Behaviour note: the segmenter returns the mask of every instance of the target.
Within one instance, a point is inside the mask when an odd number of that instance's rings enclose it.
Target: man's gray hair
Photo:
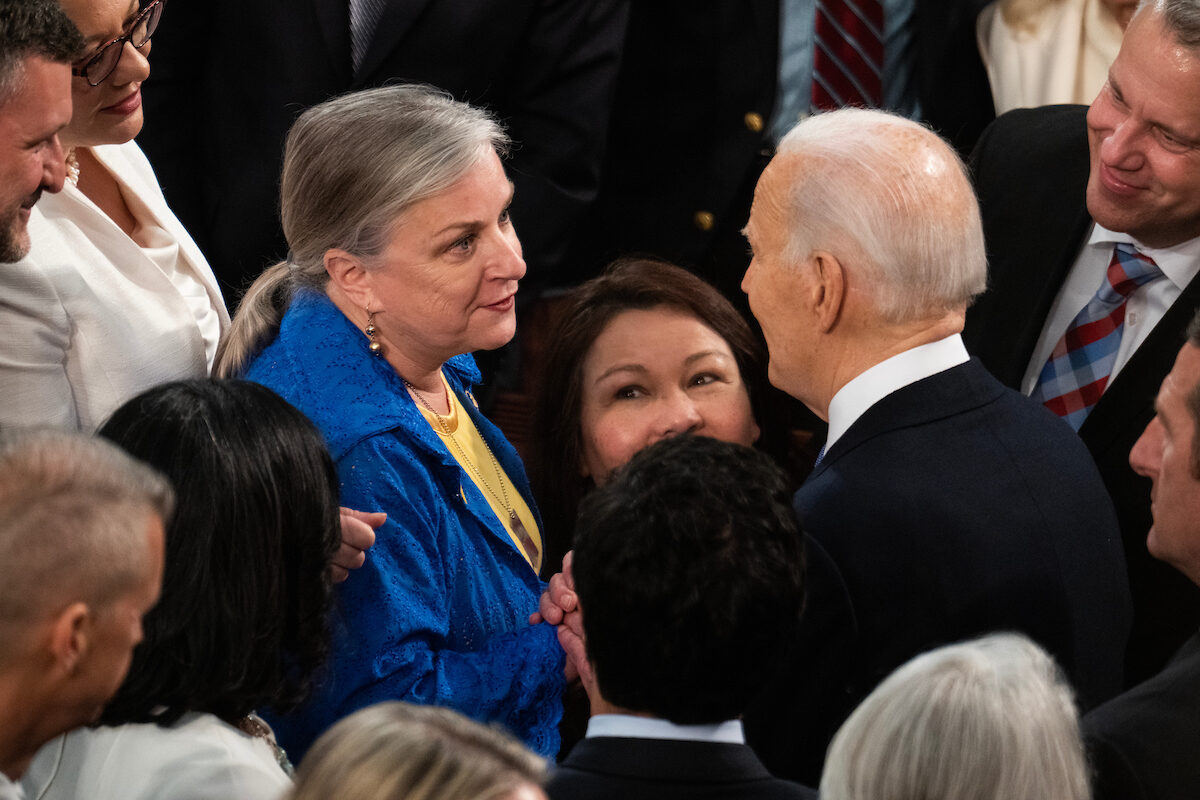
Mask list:
[[[799,157],[787,202],[788,244],[784,254],[790,263],[798,263],[817,250],[828,250],[857,269],[885,322],[902,323],[964,308],[986,288],[986,257],[979,209],[965,167],[955,152],[930,129],[894,114],[873,110],[848,108],[812,116],[798,124],[780,142],[777,158]]]
[[[0,0],[0,104],[6,102],[21,79],[23,60],[31,56],[39,56],[54,62],[71,63],[82,55],[85,43],[78,30],[62,10],[57,0]]]
[[[1038,646],[1021,635],[999,634],[930,651],[901,666],[876,688],[841,727],[830,746],[820,787],[821,800],[896,800],[918,797],[928,800],[1086,800],[1090,797],[1085,756],[1072,694],[1052,659]]]
[[[1200,3],[1195,0],[1141,0],[1134,16],[1145,12],[1149,8],[1160,14],[1163,26],[1175,37],[1178,42],[1189,49],[1200,50]]]
[[[77,601],[100,608],[131,587],[145,572],[148,553],[146,543],[147,527],[155,514],[165,523],[173,509],[173,491],[165,479],[109,442],[79,434],[47,429],[30,429],[0,434],[0,637]]]

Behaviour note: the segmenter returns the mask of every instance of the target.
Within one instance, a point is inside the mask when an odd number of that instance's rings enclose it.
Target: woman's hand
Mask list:
[[[530,624],[539,624],[543,621],[556,626],[560,645],[566,654],[565,676],[569,683],[582,678],[586,687],[592,682],[590,666],[587,661],[582,620],[582,611],[578,605],[578,599],[575,593],[572,571],[573,551],[566,554],[563,563],[563,571],[551,577],[547,589],[542,595],[539,602],[539,611],[530,615]]]
[[[552,576],[545,591],[539,601],[539,610],[530,615],[529,622],[535,625],[544,621],[553,625],[562,624],[566,616],[577,609],[578,601],[574,589],[572,570],[573,550],[565,555],[563,562],[563,571]],[[580,623],[578,633],[582,634],[582,628]]]
[[[372,547],[375,541],[374,529],[383,524],[387,517],[385,512],[364,512],[341,507],[340,513],[342,537],[339,548],[332,558],[331,569],[333,581],[339,583],[347,579],[351,570],[361,567],[365,562],[366,551]]]

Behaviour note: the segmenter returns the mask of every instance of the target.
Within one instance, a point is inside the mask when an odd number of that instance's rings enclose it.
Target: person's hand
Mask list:
[[[561,624],[565,616],[576,609],[578,601],[574,591],[574,585],[572,571],[573,550],[565,555],[563,563],[563,571],[552,576],[546,589],[539,600],[539,610],[530,615],[529,622],[536,625],[544,621],[553,625]]]
[[[565,616],[563,623],[559,624],[556,629],[560,645],[566,654],[565,673],[567,682],[570,683],[578,679],[583,683],[585,689],[591,697],[595,681],[586,653],[586,646],[582,626],[582,610],[576,610]]]
[[[340,507],[341,531],[341,543],[332,560],[331,569],[333,581],[337,583],[346,580],[351,570],[361,567],[365,562],[366,552],[375,542],[374,529],[383,524],[387,516],[385,512],[364,512]]]

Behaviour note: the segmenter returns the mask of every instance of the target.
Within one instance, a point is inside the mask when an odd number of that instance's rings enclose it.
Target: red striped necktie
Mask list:
[[[814,35],[813,109],[826,110],[847,106],[878,107],[882,101],[883,41],[884,12],[880,0],[817,0]]]

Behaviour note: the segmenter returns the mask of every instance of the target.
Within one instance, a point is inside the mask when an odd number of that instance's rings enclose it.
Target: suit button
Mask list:
[[[762,132],[764,125],[764,121],[762,116],[755,112],[749,112],[744,115],[744,123],[747,129],[752,132],[757,133]]]
[[[699,211],[694,214],[693,220],[696,227],[702,231],[710,231],[713,227],[715,223],[714,215],[710,212],[706,211]]]

